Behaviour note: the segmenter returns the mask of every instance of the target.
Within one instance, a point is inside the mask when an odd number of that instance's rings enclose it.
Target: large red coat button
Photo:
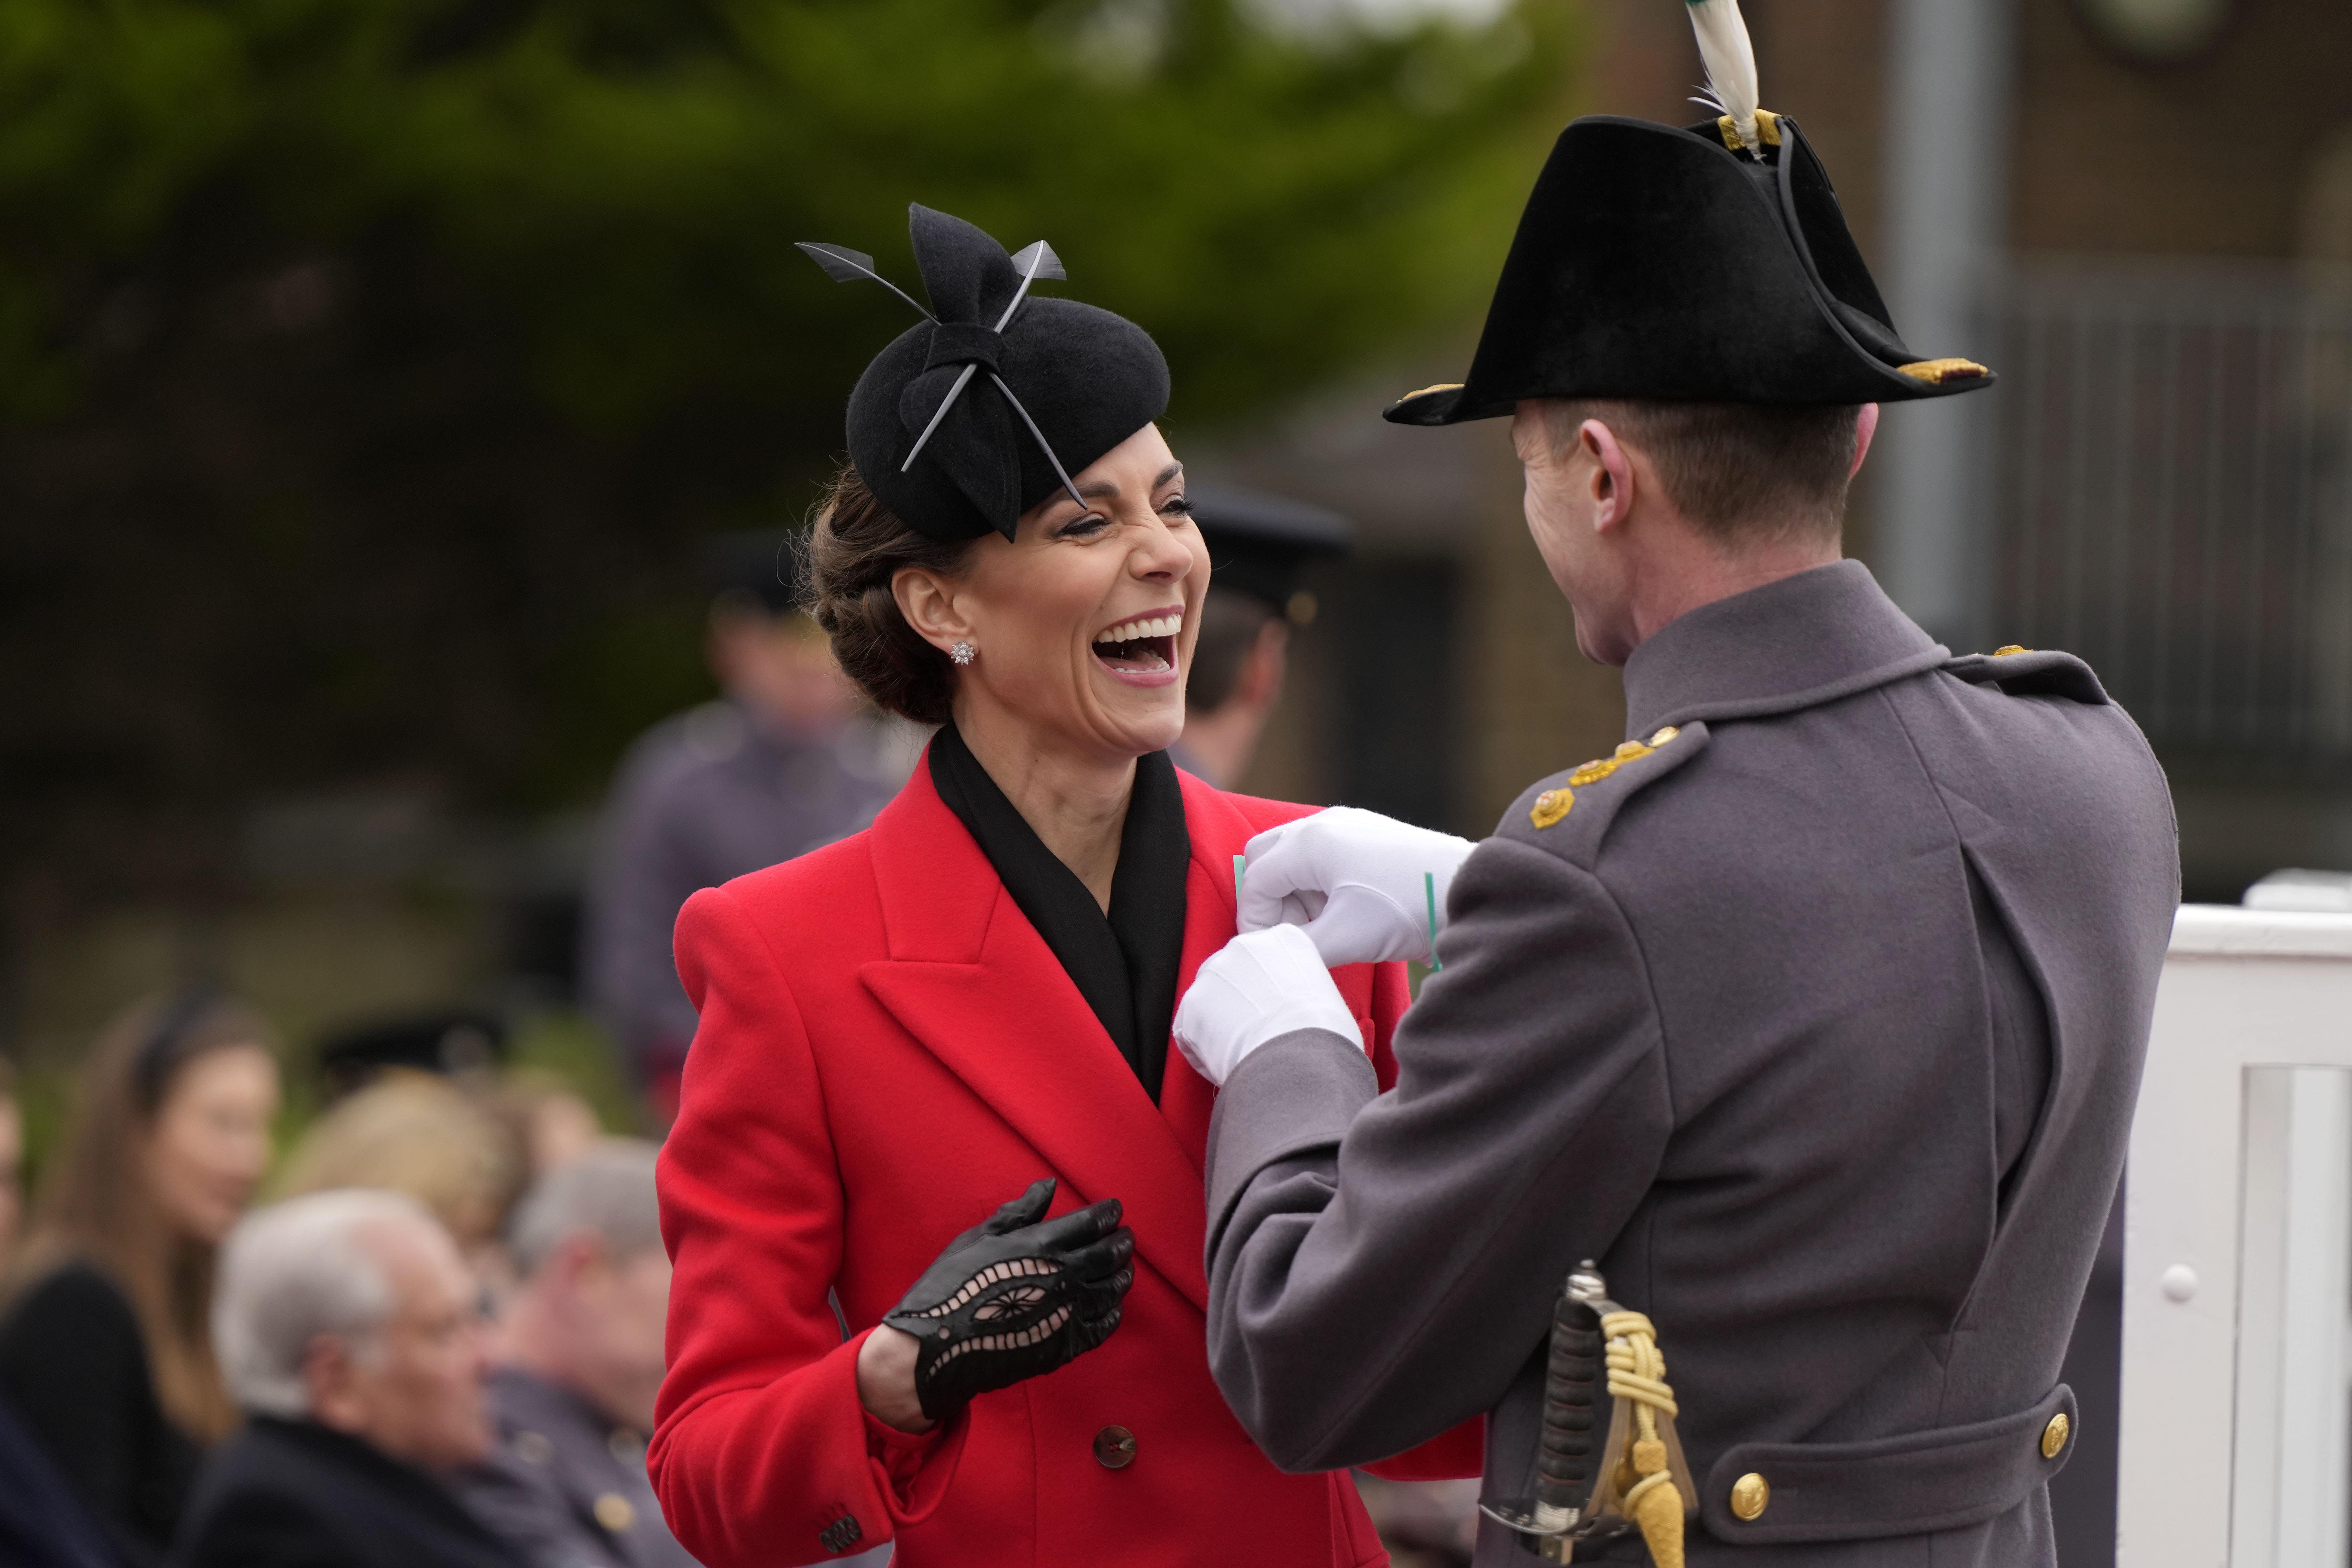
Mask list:
[[[1129,1429],[1116,1425],[1104,1426],[1093,1439],[1094,1455],[1101,1465],[1111,1469],[1122,1468],[1132,1463],[1137,1456],[1138,1445],[1135,1436]]]

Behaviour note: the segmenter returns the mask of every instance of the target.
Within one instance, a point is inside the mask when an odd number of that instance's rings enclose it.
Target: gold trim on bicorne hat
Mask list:
[[[1941,358],[1907,363],[1897,367],[1898,373],[1926,384],[1941,384],[1948,381],[1971,380],[1990,374],[1988,368],[1975,362],[1961,358]]]
[[[1781,146],[1782,139],[1778,124],[1778,117],[1774,112],[1759,108],[1755,115],[1759,140],[1764,145]],[[1743,152],[1744,146],[1732,116],[1726,114],[1717,119],[1717,128],[1727,148],[1734,153]]]

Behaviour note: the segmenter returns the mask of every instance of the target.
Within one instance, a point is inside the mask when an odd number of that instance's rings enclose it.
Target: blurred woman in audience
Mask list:
[[[272,1188],[278,1199],[354,1186],[401,1192],[421,1202],[449,1232],[470,1266],[494,1291],[503,1280],[504,1266],[499,1240],[507,1217],[531,1176],[530,1153],[518,1127],[501,1115],[487,1094],[477,1094],[439,1074],[394,1068],[348,1096],[311,1124],[290,1152]]]
[[[0,1326],[0,1395],[132,1563],[160,1563],[176,1528],[203,1447],[223,1436],[236,1419],[214,1355],[208,1325],[216,1253],[266,1172],[279,1091],[278,1068],[258,1016],[207,987],[135,1009],[101,1034],[84,1073],[76,1116],[48,1171]]]

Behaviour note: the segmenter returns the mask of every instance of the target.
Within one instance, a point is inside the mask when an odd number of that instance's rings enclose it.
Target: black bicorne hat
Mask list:
[[[852,464],[880,502],[925,537],[953,542],[996,531],[1012,540],[1020,516],[1059,488],[1076,493],[1070,478],[1160,416],[1167,405],[1171,383],[1165,362],[1149,333],[1116,314],[1073,300],[1034,296],[1033,283],[1065,277],[1057,258],[1043,240],[1013,256],[983,231],[948,214],[910,206],[912,247],[932,308],[929,311],[875,271],[871,257],[829,245],[801,245],[835,279],[880,281],[928,318],[890,342],[869,364],[851,394],[846,440]]]
[[[1825,169],[1792,118],[1757,111],[1758,146],[1747,150],[1728,117],[1682,129],[1616,116],[1579,119],[1563,131],[1533,190],[1507,259],[1466,383],[1414,392],[1384,411],[1392,423],[1433,426],[1510,414],[1520,398],[1627,398],[1839,405],[1943,396],[1991,384],[1991,373],[1966,359],[1926,359],[1905,345],[1851,236]]]

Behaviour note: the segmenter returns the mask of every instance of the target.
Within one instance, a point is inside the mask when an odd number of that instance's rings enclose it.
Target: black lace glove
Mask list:
[[[919,1342],[914,1384],[924,1415],[937,1422],[948,1419],[975,1396],[1056,1369],[1107,1339],[1119,1322],[1122,1298],[1132,1282],[1133,1234],[1119,1225],[1121,1206],[1112,1199],[1041,1225],[1056,1188],[1049,1177],[1037,1182],[981,1225],[955,1238],[884,1321]]]

